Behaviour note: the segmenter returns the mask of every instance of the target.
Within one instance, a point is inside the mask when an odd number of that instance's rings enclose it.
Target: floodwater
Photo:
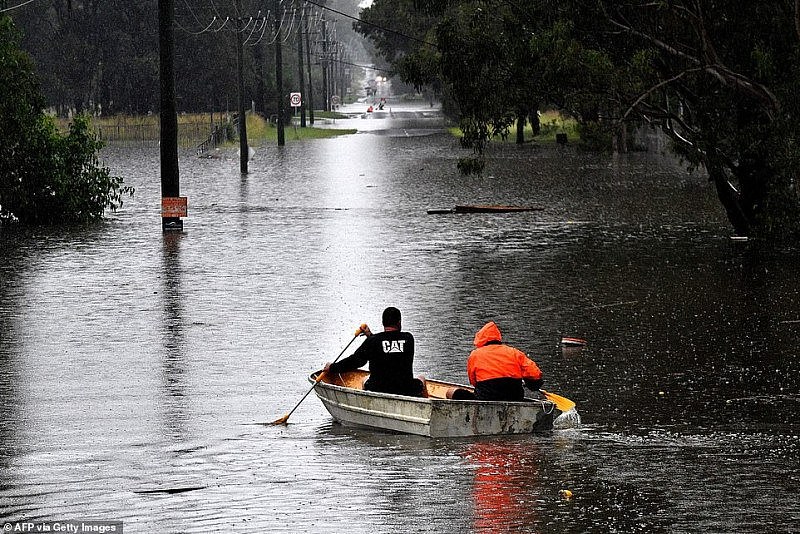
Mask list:
[[[454,165],[463,152],[430,112],[394,106],[392,112],[336,122],[362,132],[333,139],[295,143],[257,149],[247,176],[240,176],[235,148],[205,159],[181,153],[181,190],[190,203],[184,233],[161,234],[158,149],[105,149],[104,162],[136,189],[136,196],[105,222],[88,228],[5,231],[0,238],[0,518],[8,520],[121,519],[127,532],[518,532],[545,533],[621,532],[800,532],[800,356],[800,265],[796,251],[765,252],[754,243],[734,241],[708,182],[657,155],[637,154],[616,158],[563,148],[507,145],[494,149],[483,177],[459,177]],[[350,429],[336,425],[312,393],[292,415],[287,426],[261,426],[286,414],[308,390],[307,375],[338,355],[362,321],[378,329],[383,307],[398,306],[417,341],[416,371],[431,377],[466,383],[465,362],[474,332],[487,320],[497,320],[507,341],[531,354],[544,371],[546,388],[577,401],[581,425],[543,435],[445,440]],[[526,213],[428,215],[425,210],[472,203],[510,204],[543,208]],[[562,335],[588,340],[583,349],[561,348]]]

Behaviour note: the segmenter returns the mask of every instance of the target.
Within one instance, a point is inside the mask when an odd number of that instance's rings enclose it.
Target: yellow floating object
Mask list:
[[[560,496],[565,499],[568,500],[572,498],[573,494],[573,492],[567,489],[563,489],[559,491]]]

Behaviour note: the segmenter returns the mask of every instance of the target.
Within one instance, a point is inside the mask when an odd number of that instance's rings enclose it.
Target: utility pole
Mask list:
[[[283,87],[282,64],[281,31],[281,20],[278,14],[280,6],[280,0],[274,0],[273,4],[274,8],[274,25],[276,37],[275,42],[276,66],[276,81],[278,101],[278,105],[277,112],[278,116],[277,127],[278,146],[285,146],[284,117],[284,94]]]
[[[300,109],[300,124],[301,128],[306,128],[306,122],[305,101],[308,96],[304,88],[304,62],[303,39],[302,26],[299,26],[297,31],[298,39],[297,38],[298,44],[299,86],[301,94]]]
[[[344,55],[342,66],[342,86],[341,99],[343,103],[345,98],[351,86],[351,69],[350,64],[352,59],[350,56],[349,48],[348,50]]]
[[[345,91],[344,78],[344,59],[345,53],[343,44],[340,42],[337,48],[338,52],[338,60],[337,64],[338,74],[338,86],[339,90],[340,102],[344,102]]]
[[[309,114],[309,121],[312,126],[314,123],[314,111],[313,88],[311,54],[311,49],[309,37],[309,30],[308,17],[304,17],[305,21],[304,28],[305,26],[306,61],[308,73],[308,92]]]
[[[323,85],[323,111],[330,111],[329,102],[328,69],[328,55],[326,21],[323,14],[321,21],[322,25],[322,59]]]
[[[330,74],[331,90],[331,96],[338,94],[338,78],[339,74],[338,51],[339,50],[338,43],[334,40],[331,43],[331,70]],[[335,32],[334,34],[334,38],[335,40]]]
[[[183,223],[180,217],[185,217],[186,206],[185,197],[181,200],[180,196],[177,140],[178,134],[174,71],[174,0],[158,0],[159,16],[159,72],[160,94],[160,160],[162,207],[162,231],[182,231]]]
[[[241,0],[236,0],[235,5],[237,13],[236,26],[237,64],[238,92],[238,110],[239,115],[238,124],[239,141],[240,149],[240,170],[241,174],[248,174],[248,169],[249,151],[246,128],[246,114],[244,85],[243,64],[243,46],[241,30],[242,18]]]

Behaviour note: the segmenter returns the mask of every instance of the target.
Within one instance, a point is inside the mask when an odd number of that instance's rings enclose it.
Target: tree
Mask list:
[[[122,194],[133,193],[132,188],[124,187],[121,178],[111,176],[109,169],[98,166],[97,153],[101,145],[88,128],[88,122],[80,117],[74,121],[67,136],[57,132],[53,121],[43,113],[44,99],[39,91],[31,60],[18,46],[19,36],[10,18],[0,15],[0,85],[4,88],[0,95],[0,115],[5,120],[0,133],[0,221],[16,220],[25,224],[35,224],[86,221],[101,218],[107,208],[115,210],[122,205]]]
[[[576,106],[589,100],[578,98],[572,82],[589,76],[583,51],[565,29],[567,24],[557,24],[563,11],[558,2],[470,0],[393,1],[377,0],[361,16],[367,23],[355,27],[375,41],[377,49],[393,62],[393,68],[404,80],[417,86],[432,85],[443,95],[443,110],[450,116],[458,119],[463,133],[462,146],[474,149],[474,157],[460,159],[459,166],[463,173],[478,172],[484,167],[483,151],[490,138],[499,135],[506,138],[512,125],[517,124],[517,143],[523,143],[522,129],[528,117],[535,117],[540,105]],[[551,57],[561,58],[556,65],[550,61]],[[569,20],[568,13],[564,13],[564,20]],[[576,114],[579,118],[589,114]]]
[[[75,0],[68,2],[56,0],[27,7],[11,12],[19,28],[24,30],[22,46],[35,60],[38,70],[42,74],[40,87],[49,105],[54,107],[64,116],[68,110],[110,113],[122,112],[144,113],[158,109],[157,10],[154,0],[143,0],[139,2],[122,2],[118,0]]]
[[[731,223],[737,234],[780,238],[800,236],[800,202],[795,185],[800,165],[800,152],[798,148],[800,101],[797,90],[800,79],[800,2],[721,2],[709,0],[622,3],[605,0],[597,3],[595,35],[601,35],[595,43],[613,59],[617,71],[626,77],[614,99],[622,112],[618,122],[634,116],[658,126],[670,135],[678,152],[707,171]]]
[[[718,0],[688,0],[619,2],[615,0],[431,0],[427,2],[404,2],[403,9],[418,12],[416,19],[405,11],[394,22],[429,21],[432,10],[437,14],[426,35],[435,36],[436,52],[423,59],[419,47],[401,56],[389,40],[378,42],[380,51],[393,53],[395,69],[418,82],[425,80],[414,73],[435,72],[456,104],[466,143],[479,153],[493,134],[503,133],[514,117],[536,102],[560,106],[578,119],[584,137],[623,138],[628,123],[657,125],[673,139],[674,147],[690,164],[705,168],[735,231],[742,235],[758,235],[771,238],[800,237],[800,201],[795,183],[800,169],[800,21],[800,2],[722,2]],[[375,0],[370,9],[377,13],[390,10],[390,0]],[[386,14],[379,20],[400,33],[410,28],[391,24]],[[433,58],[436,68],[423,68]]]
[[[389,2],[377,0],[369,7],[361,10],[360,21],[353,24],[354,29],[372,41],[377,52],[386,61],[390,63],[394,74],[398,75],[403,81],[412,85],[419,90],[426,86],[431,87],[437,95],[442,93],[440,66],[441,60],[433,32],[440,17],[441,6],[436,2],[424,4],[416,0],[397,0]]]

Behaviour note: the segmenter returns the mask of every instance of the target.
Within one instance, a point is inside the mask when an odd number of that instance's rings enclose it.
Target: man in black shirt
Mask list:
[[[424,381],[413,377],[414,338],[410,333],[401,331],[401,314],[398,308],[389,307],[384,310],[382,317],[384,331],[373,335],[367,326],[365,333],[368,337],[353,354],[343,360],[324,366],[327,373],[338,373],[358,369],[369,362],[370,376],[363,385],[365,390],[395,394],[422,397],[427,396]]]

